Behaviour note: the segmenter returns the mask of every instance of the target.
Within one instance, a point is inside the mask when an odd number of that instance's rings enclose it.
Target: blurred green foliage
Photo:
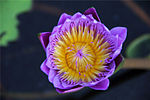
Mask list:
[[[132,42],[131,41],[131,45],[130,43],[126,50],[127,59],[128,58],[143,58],[147,57],[150,58],[150,33],[146,34],[145,34],[139,37]]]
[[[18,31],[17,27],[18,23],[17,17],[19,14],[29,10],[31,8],[32,2],[31,0],[1,0],[0,3],[0,46],[7,46],[8,42],[11,41],[15,41],[18,37]]]

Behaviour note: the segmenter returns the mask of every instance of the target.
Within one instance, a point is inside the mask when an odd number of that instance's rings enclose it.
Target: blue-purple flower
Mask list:
[[[46,60],[42,63],[41,68],[41,69],[44,73],[48,75],[49,80],[54,86],[59,93],[64,93],[76,91],[81,89],[84,87],[89,87],[96,90],[105,90],[107,89],[109,85],[109,81],[108,77],[110,77],[113,73],[122,60],[122,56],[120,55],[122,47],[122,45],[126,38],[127,33],[127,29],[124,27],[117,27],[113,28],[110,30],[103,24],[101,22],[96,12],[95,8],[90,8],[83,13],[85,14],[82,14],[78,12],[72,16],[65,13],[61,15],[57,26],[55,26],[52,32],[45,32],[40,34],[40,40],[43,46],[46,53]]]

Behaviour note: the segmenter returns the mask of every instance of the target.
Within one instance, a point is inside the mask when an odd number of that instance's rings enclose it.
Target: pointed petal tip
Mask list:
[[[126,38],[127,34],[127,28],[125,27],[115,27],[110,30],[111,34],[116,35],[114,36],[118,35],[122,40],[123,42]]]
[[[63,13],[60,17],[58,23],[58,25],[62,24],[67,20],[65,19],[70,19],[71,17],[71,16],[65,13]]]
[[[95,8],[93,7],[92,7],[88,9],[84,12],[84,15],[87,15],[92,14],[93,18],[100,22],[100,19],[97,13]]]
[[[52,32],[41,32],[43,33],[39,33],[38,36],[44,49],[46,48],[49,42],[49,37],[51,33]]]

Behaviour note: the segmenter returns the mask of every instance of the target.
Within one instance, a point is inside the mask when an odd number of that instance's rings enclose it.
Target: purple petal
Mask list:
[[[51,35],[52,35],[56,33],[58,33],[59,29],[60,31],[61,25],[57,25],[59,26],[55,26],[52,31]],[[50,39],[50,37],[48,38]],[[50,41],[52,40],[48,40]]]
[[[48,78],[50,82],[53,82],[55,75],[56,77],[57,71],[53,69],[50,69],[49,73]]]
[[[51,32],[43,32],[42,34],[41,32],[39,38],[44,49],[45,50],[49,42],[49,37],[51,34]]]
[[[40,67],[43,72],[48,75],[50,69],[46,66],[47,58],[41,65],[41,67]]]
[[[70,19],[71,17],[71,16],[65,13],[63,13],[60,18],[58,22],[58,25],[62,24],[67,20],[65,19]]]
[[[96,29],[99,34],[100,34],[104,32],[104,34],[108,34],[109,36],[110,31],[109,30],[104,24],[100,23],[96,23]]]
[[[64,81],[62,80],[61,82],[63,87],[66,88],[71,88],[80,84],[80,82],[76,83],[72,82],[74,81],[70,82]]]
[[[72,87],[74,88],[66,89],[62,89],[56,88],[56,91],[60,93],[65,93],[74,92],[79,90],[83,88],[84,87],[77,85],[79,86]]]
[[[120,53],[115,59],[116,68],[115,68],[116,70],[119,65],[123,60],[123,57]]]
[[[64,87],[62,85],[59,75],[58,74],[54,77],[53,81],[54,87],[57,88],[64,89]]]
[[[107,79],[109,77],[114,73],[115,69],[116,66],[115,61],[113,61],[108,65],[109,67],[105,70],[109,71],[107,74]]]
[[[49,56],[48,58],[47,56],[47,60],[46,64],[48,68],[52,69],[56,69],[57,71],[57,67],[54,62],[54,59],[50,59],[53,58]],[[47,53],[47,52],[46,51],[46,53]]]
[[[112,55],[112,60],[116,58],[121,52],[122,48],[122,45],[121,45],[117,48],[116,46],[116,50]]]
[[[127,34],[127,28],[123,27],[114,27],[116,28],[112,28],[110,31],[110,33],[118,38],[118,46],[119,46],[125,41]]]
[[[87,9],[84,13],[84,15],[87,15],[92,14],[92,15],[96,20],[100,22],[100,19],[97,13],[95,8],[91,8]]]
[[[111,35],[109,36],[111,36],[110,41],[112,39],[113,42],[112,43],[114,44],[114,48],[113,46],[115,52],[112,54],[112,60],[116,58],[120,53],[122,49],[122,45],[124,41],[126,38],[127,32],[127,28],[123,27],[116,27],[110,30],[110,32]]]
[[[81,17],[83,15],[79,12],[78,12],[72,16],[71,20],[74,20]]]
[[[97,22],[93,17],[92,14],[90,14],[85,16],[89,19],[91,20],[89,21],[94,21],[95,20]]]
[[[91,86],[89,87],[95,90],[106,90],[108,88],[109,84],[109,79],[106,79],[93,86]]]
[[[98,81],[94,82],[86,83],[79,84],[82,86],[89,87],[97,84],[98,83],[100,82]]]

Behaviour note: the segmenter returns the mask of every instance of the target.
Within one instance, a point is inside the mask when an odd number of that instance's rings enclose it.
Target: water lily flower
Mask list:
[[[127,29],[124,27],[117,27],[113,28],[110,30],[102,23],[101,22],[95,9],[96,8],[90,8],[87,10],[82,14],[78,12],[72,16],[65,13],[60,16],[57,27],[56,25],[52,31],[53,32],[47,32],[41,33],[39,37],[42,44],[46,53],[46,57],[47,57],[41,66],[41,70],[47,75],[48,75],[48,79],[54,86],[59,93],[66,93],[76,91],[81,89],[84,87],[89,87],[96,90],[105,90],[107,89],[109,85],[109,81],[108,77],[110,77],[113,73],[122,60],[122,56],[120,55],[122,47],[122,45],[126,38],[127,33]]]

